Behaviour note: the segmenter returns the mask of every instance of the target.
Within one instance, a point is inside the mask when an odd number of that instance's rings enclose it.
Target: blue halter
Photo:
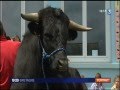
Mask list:
[[[50,54],[48,54],[46,53],[44,48],[41,42],[41,40],[39,40],[39,44],[41,45],[42,49],[43,56],[43,60],[46,60],[50,58],[51,56],[56,54],[57,52],[62,51],[66,52],[67,51],[63,48],[60,48],[56,50],[55,50]]]
[[[44,50],[43,57],[44,61],[45,60],[49,59],[53,54],[54,56],[57,52],[62,51],[66,52],[65,51],[65,49],[64,48],[60,48],[56,50],[54,50],[51,54],[47,54]],[[44,48],[43,47],[43,49],[44,49]]]

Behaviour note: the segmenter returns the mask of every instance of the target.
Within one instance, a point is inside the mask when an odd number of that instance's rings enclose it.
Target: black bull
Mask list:
[[[18,53],[15,65],[14,72],[14,78],[68,78],[72,77],[76,78],[80,78],[79,72],[75,69],[71,68],[68,68],[68,61],[67,56],[65,51],[67,42],[67,40],[72,40],[76,38],[77,34],[77,32],[73,30],[76,29],[78,29],[83,31],[84,30],[88,30],[92,28],[79,27],[79,25],[72,25],[75,23],[72,23],[69,19],[62,11],[62,10],[50,7],[47,7],[47,8],[40,10],[38,14],[24,15],[22,15],[23,18],[29,21],[31,21],[28,25],[29,31],[26,32],[24,36],[23,40]],[[83,84],[79,83],[73,83],[75,82],[71,83],[46,83],[41,84],[39,83],[12,83],[11,90],[17,89],[15,90],[20,89],[24,90],[29,89],[33,89],[48,90],[46,89],[53,90],[85,90],[87,89],[84,83]],[[49,56],[53,51],[54,51],[61,48],[64,48],[64,50],[59,51],[45,60],[44,61],[43,54],[43,47],[45,51]]]

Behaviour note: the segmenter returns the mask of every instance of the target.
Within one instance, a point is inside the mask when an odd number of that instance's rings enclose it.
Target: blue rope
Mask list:
[[[65,51],[65,49],[64,48],[60,48],[56,50],[55,50],[50,54],[45,53],[47,52],[43,53],[43,59],[46,60],[52,56],[53,55],[60,51]]]

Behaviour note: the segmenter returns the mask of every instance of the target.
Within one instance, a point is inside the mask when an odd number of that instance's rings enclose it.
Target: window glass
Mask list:
[[[105,41],[106,43],[105,38],[105,32],[106,34],[105,29],[105,12],[106,14],[105,5],[105,1],[88,1],[87,4],[87,26],[89,26],[93,28],[94,29],[89,32],[87,32],[87,55],[90,56],[99,56],[97,55],[101,56],[106,55],[106,46]]]
[[[70,1],[65,1],[64,4],[64,11],[67,15],[69,18],[70,19],[80,24],[82,24],[82,2],[80,1],[74,1],[76,2]],[[70,55],[82,55],[82,33],[77,31],[78,35],[76,39],[72,41],[68,41],[67,48],[67,54]]]
[[[2,17],[1,13],[2,15],[1,8],[2,10],[1,4],[2,2],[0,0],[0,22],[2,20],[1,15]]]
[[[40,10],[44,8],[44,2],[42,1],[26,1],[25,4],[25,13],[36,13]],[[30,22],[26,21],[25,29],[26,28],[25,30],[28,30],[27,25],[27,24]]]
[[[7,35],[11,37],[15,36],[13,35],[18,35],[20,38],[21,34],[21,15],[20,17],[21,11],[21,2],[19,1],[2,1],[2,22],[5,29]]]

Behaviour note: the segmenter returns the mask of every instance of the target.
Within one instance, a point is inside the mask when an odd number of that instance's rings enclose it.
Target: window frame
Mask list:
[[[80,55],[73,56],[71,55],[69,56],[68,54],[68,59],[69,59],[71,63],[76,63],[80,62],[85,63],[85,62],[90,63],[105,62],[107,63],[110,62],[111,55],[110,51],[111,53],[111,51],[110,47],[111,49],[110,34],[110,30],[111,32],[110,27],[110,15],[107,15],[107,13],[105,13],[105,25],[106,23],[105,28],[105,40],[107,40],[106,43],[106,55],[104,56],[87,56],[87,32],[82,32],[82,44],[83,42],[82,47],[83,47],[82,51],[83,55],[81,56],[82,55],[78,56]],[[82,24],[86,26],[87,26],[87,1],[82,1],[82,18],[83,16],[82,20]],[[105,9],[110,9],[110,5],[111,7],[110,2],[110,1],[105,1]],[[61,1],[61,8],[64,12],[64,1]]]

